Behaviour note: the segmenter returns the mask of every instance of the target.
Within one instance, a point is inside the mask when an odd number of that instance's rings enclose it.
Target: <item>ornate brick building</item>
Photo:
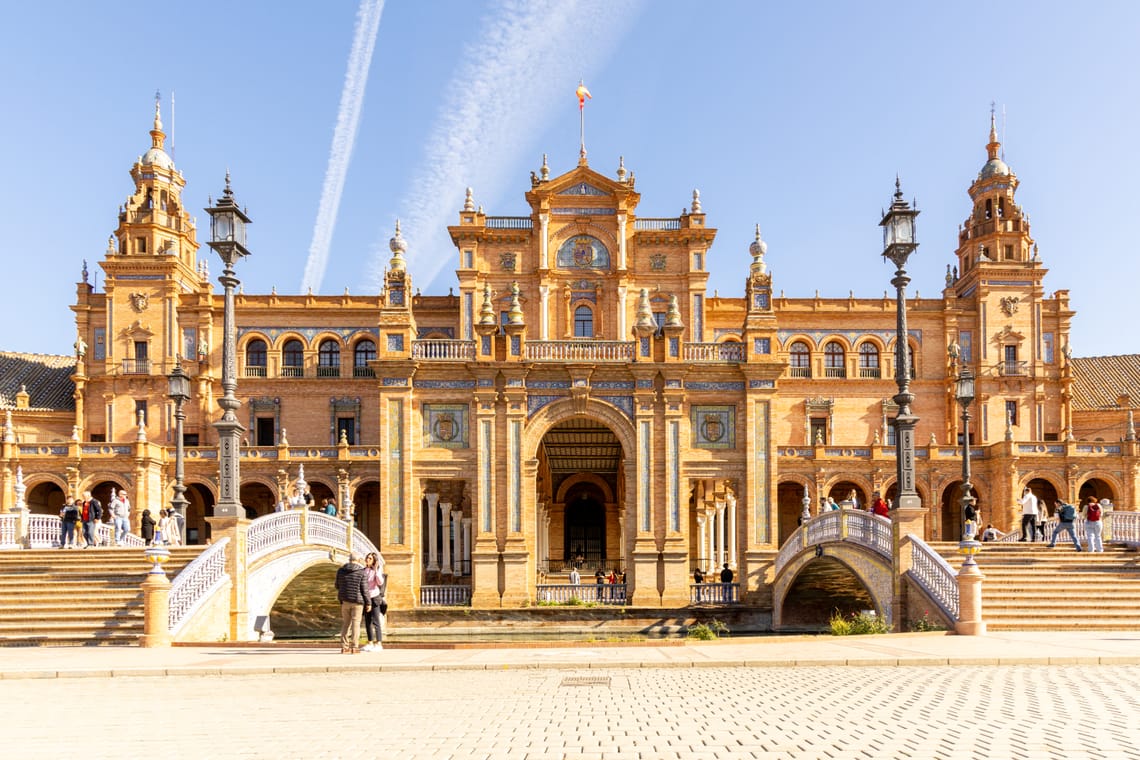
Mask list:
[[[383,550],[394,585],[414,600],[425,582],[470,584],[474,605],[517,604],[534,597],[535,580],[580,554],[586,564],[626,568],[634,604],[684,604],[692,568],[732,565],[750,594],[762,594],[772,551],[797,525],[804,497],[869,500],[874,492],[893,493],[894,298],[789,298],[767,263],[759,228],[750,246],[718,247],[697,194],[679,218],[639,217],[634,175],[621,164],[612,177],[598,172],[582,157],[573,169],[553,178],[545,161],[526,194],[529,216],[492,216],[476,206],[470,189],[454,226],[457,295],[424,297],[413,286],[398,225],[381,293],[331,296],[263,294],[237,296],[239,398],[245,432],[240,497],[248,516],[264,515],[289,496],[301,472],[318,503],[330,498]],[[138,509],[169,504],[173,479],[173,414],[165,377],[177,363],[194,378],[185,435],[189,540],[205,542],[219,479],[214,422],[220,416],[222,309],[183,199],[184,179],[164,149],[165,137],[157,109],[150,148],[130,170],[133,185],[102,258],[105,287],[96,293],[85,270],[73,306],[78,334],[75,357],[0,354],[0,405],[9,409],[0,464],[2,508],[11,508],[19,469],[32,511],[55,513],[66,494],[125,487]],[[1100,365],[1070,358],[1068,292],[1044,290],[1045,268],[991,126],[987,159],[969,190],[970,206],[939,297],[909,299],[909,342],[919,435],[918,482],[928,539],[957,540],[961,426],[953,380],[963,364],[977,375],[978,399],[973,409],[974,483],[985,518],[1006,529],[1016,523],[1015,497],[1027,483],[1048,499],[1074,499],[1086,492],[1134,503],[1139,459],[1127,409],[1137,392],[1123,386],[1105,403],[1101,386],[1079,374]],[[722,297],[706,292],[709,267],[735,267],[740,260],[745,297]]]

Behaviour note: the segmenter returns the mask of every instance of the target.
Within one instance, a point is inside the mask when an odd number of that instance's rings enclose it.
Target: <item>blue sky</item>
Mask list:
[[[414,283],[426,293],[447,293],[456,261],[443,228],[456,220],[468,184],[490,215],[528,214],[523,194],[545,151],[555,176],[575,166],[578,148],[577,79],[583,76],[594,97],[587,105],[586,137],[591,167],[612,175],[620,154],[637,177],[642,216],[676,216],[699,187],[708,222],[720,231],[709,258],[710,286],[722,295],[742,296],[754,224],[761,224],[776,288],[793,297],[881,296],[893,272],[881,257],[880,210],[889,203],[896,172],[919,207],[919,250],[911,259],[912,291],[938,296],[970,203],[966,191],[984,161],[990,103],[996,100],[1006,159],[1022,182],[1017,198],[1029,214],[1047,275],[1046,292],[1069,288],[1075,310],[1072,345],[1077,356],[1140,352],[1140,335],[1121,328],[1134,303],[1140,265],[1130,246],[1136,232],[1135,185],[1140,169],[1137,147],[1140,4],[1130,3],[798,3],[649,0],[281,2],[115,3],[9,3],[0,17],[9,33],[0,49],[0,229],[5,285],[0,302],[0,349],[69,354],[74,337],[72,305],[84,258],[94,272],[131,185],[127,170],[148,147],[154,90],[162,90],[166,130],[171,133],[170,94],[174,90],[173,152],[204,241],[206,195],[218,195],[228,166],[238,201],[249,209],[251,257],[237,271],[246,292],[373,292],[397,215],[403,219]],[[358,70],[349,98],[342,97],[353,49]],[[355,139],[330,162],[334,134]],[[319,224],[326,224],[327,254],[312,245]]]

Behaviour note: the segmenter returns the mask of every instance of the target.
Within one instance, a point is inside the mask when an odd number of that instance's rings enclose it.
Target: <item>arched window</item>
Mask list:
[[[810,349],[807,344],[801,341],[796,341],[790,348],[790,354],[791,376],[796,377],[811,378],[810,355]]]
[[[881,378],[880,359],[878,347],[872,343],[868,342],[863,342],[859,348],[859,369],[861,378]]]
[[[318,364],[317,373],[318,377],[337,377],[340,373],[340,346],[337,341],[330,339],[326,339],[320,343],[318,351]]]
[[[284,344],[282,351],[282,376],[289,377],[303,377],[304,352],[302,342],[295,339],[291,339]]]
[[[374,373],[367,363],[376,359],[376,347],[374,341],[365,339],[358,342],[354,348],[354,358],[353,377],[374,377]]]
[[[592,338],[594,334],[593,317],[592,309],[588,306],[583,305],[576,308],[574,314],[574,336],[578,338]]]
[[[247,344],[246,349],[245,374],[248,377],[265,377],[267,370],[267,344],[262,339],[254,339]]]
[[[825,369],[825,377],[834,378],[842,378],[846,377],[845,359],[845,351],[842,345],[835,341],[826,344],[824,349]]]

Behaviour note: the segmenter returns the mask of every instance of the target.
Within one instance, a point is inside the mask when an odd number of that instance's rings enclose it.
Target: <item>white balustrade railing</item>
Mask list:
[[[631,341],[571,340],[562,341],[531,341],[526,343],[526,359],[533,361],[577,361],[600,362],[634,362],[636,343]]]
[[[420,606],[469,606],[471,599],[471,587],[456,585],[426,585],[420,587]]]
[[[412,358],[424,360],[475,360],[475,342],[464,340],[427,339],[412,341]]]
[[[301,526],[301,515],[299,511],[294,510],[274,513],[257,518],[250,524],[247,535],[247,560],[251,562],[257,558],[278,549],[302,543]],[[310,513],[310,519],[317,513]]]
[[[101,523],[97,525],[96,533],[97,545],[104,546],[115,546],[115,531],[113,523]],[[139,548],[143,548],[146,544],[145,540],[138,536],[128,533],[119,545],[120,547]],[[81,524],[77,524],[77,530],[81,530]]]
[[[959,618],[959,591],[956,574],[947,561],[918,537],[913,535],[908,537],[911,545],[911,565],[908,574],[954,622]]]
[[[684,361],[705,362],[744,362],[744,356],[743,344],[735,341],[720,343],[684,343],[683,348],[683,357]]]
[[[42,548],[52,548],[58,546],[60,537],[62,519],[56,515],[30,514],[28,518],[28,546],[33,549]],[[77,521],[76,526],[77,533],[81,531],[81,525]]]
[[[210,546],[181,571],[172,581],[169,593],[169,607],[168,626],[171,633],[176,635],[181,628],[219,587],[230,578],[225,569],[226,565],[226,547],[230,540],[226,536]]]
[[[20,548],[21,544],[20,538],[17,534],[18,524],[18,516],[14,514],[9,514],[5,515],[0,515],[0,549]]]
[[[333,516],[317,512],[310,512],[307,516],[307,543],[323,545],[334,549],[347,550],[347,536],[346,521]]]
[[[1125,542],[1140,542],[1140,512],[1126,512],[1115,510],[1109,513],[1105,513],[1111,532],[1111,540]]]
[[[859,544],[873,550],[888,559],[892,557],[891,538],[891,525],[889,520],[861,510],[840,509],[827,511],[798,527],[779,549],[775,564],[775,573],[779,574],[794,557],[806,548],[827,542],[845,541]]]
[[[739,583],[726,583],[712,582],[710,583],[696,583],[690,584],[690,604],[734,604],[739,602]]]
[[[627,605],[627,585],[623,583],[611,583],[594,584],[584,583],[582,584],[537,584],[536,589],[536,598],[538,602],[569,603],[574,599],[585,602],[607,605]]]

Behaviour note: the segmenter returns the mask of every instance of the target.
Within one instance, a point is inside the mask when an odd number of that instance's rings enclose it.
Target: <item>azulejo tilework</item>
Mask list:
[[[691,408],[692,446],[699,448],[722,449],[730,449],[735,448],[735,406],[699,406],[695,405]]]

